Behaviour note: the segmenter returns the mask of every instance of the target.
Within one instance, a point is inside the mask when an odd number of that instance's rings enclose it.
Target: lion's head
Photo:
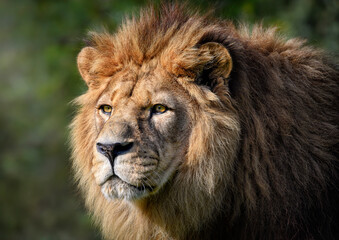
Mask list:
[[[195,15],[188,15],[179,7],[169,6],[160,13],[149,9],[141,14],[140,20],[128,20],[114,36],[107,33],[91,35],[91,44],[83,49],[78,56],[78,68],[89,89],[86,93],[77,99],[80,109],[72,125],[72,136],[74,167],[78,181],[86,197],[86,203],[103,230],[105,237],[116,239],[157,239],[166,238],[191,239],[233,236],[275,236],[291,236],[304,208],[313,208],[314,199],[321,201],[324,195],[309,190],[322,189],[327,183],[327,172],[332,166],[330,161],[318,161],[322,156],[333,160],[333,155],[325,152],[334,141],[320,140],[304,127],[297,127],[302,118],[309,122],[309,113],[297,115],[298,111],[304,111],[309,97],[301,85],[290,76],[305,79],[312,73],[312,81],[326,78],[332,69],[322,64],[319,53],[309,48],[303,48],[301,42],[295,40],[286,43],[276,38],[271,30],[256,29],[252,36],[245,32],[238,33],[231,23],[217,21]],[[317,117],[318,124],[324,129],[332,129],[333,119],[321,124],[322,117]],[[309,147],[316,141],[319,147],[315,151]],[[316,154],[315,160],[303,160]],[[329,91],[318,89],[320,95]],[[288,224],[287,230],[282,230],[281,226]],[[303,196],[294,194],[303,190]]]
[[[157,59],[145,60],[141,66],[132,63],[113,75],[96,102],[95,123],[97,134],[93,148],[92,172],[104,195],[109,199],[117,199],[135,200],[148,197],[150,194],[154,194],[173,177],[178,169],[185,161],[192,135],[192,131],[196,126],[196,119],[204,113],[199,113],[198,104],[194,98],[189,94],[189,88],[194,88],[200,99],[209,93],[218,105],[218,99],[212,91],[207,89],[198,87],[193,78],[181,77],[174,76],[164,69],[164,65]],[[238,129],[234,121],[234,114],[230,113],[229,134],[235,136]],[[88,58],[86,54],[91,54],[94,48],[85,48],[79,56],[80,70],[87,71],[82,66],[82,58]],[[198,49],[204,52],[207,44]],[[209,44],[209,46],[222,48],[221,46]],[[229,159],[230,163],[234,159]]]
[[[84,185],[93,185],[93,191],[100,189],[108,205],[114,206],[114,202],[128,202],[137,204],[141,209],[145,209],[155,199],[167,196],[161,204],[167,203],[169,207],[168,212],[187,212],[183,218],[195,218],[188,223],[198,228],[202,219],[210,218],[213,211],[201,211],[201,208],[219,208],[225,193],[219,192],[230,179],[239,138],[239,124],[237,114],[229,101],[227,79],[232,68],[232,60],[226,48],[219,43],[213,42],[199,43],[198,39],[203,37],[203,32],[197,35],[193,30],[190,37],[175,29],[168,29],[168,38],[162,38],[162,33],[154,37],[154,46],[150,46],[141,53],[140,46],[127,46],[131,44],[142,44],[122,41],[126,34],[136,34],[133,23],[129,23],[129,27],[115,37],[105,34],[92,36],[92,45],[83,49],[78,57],[79,71],[89,87],[89,91],[77,100],[83,106],[74,123],[75,169],[85,168],[88,172]],[[199,201],[194,214],[190,206],[192,201]],[[176,37],[181,44],[180,48],[171,39]],[[84,178],[83,172],[79,172],[80,183]],[[200,25],[196,23],[189,27],[198,29]],[[91,201],[97,201],[94,196],[90,196]],[[136,53],[134,47],[140,50]]]

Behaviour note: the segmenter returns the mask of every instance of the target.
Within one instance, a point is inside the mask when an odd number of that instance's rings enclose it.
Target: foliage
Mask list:
[[[113,1],[104,0],[92,1],[71,0],[67,1],[37,0],[1,0],[0,5],[0,51],[1,55],[0,62],[1,75],[0,86],[0,103],[3,107],[0,116],[1,131],[0,138],[0,239],[36,239],[40,240],[69,239],[100,239],[99,233],[92,225],[71,177],[68,142],[68,127],[75,109],[68,103],[87,89],[81,80],[76,68],[76,56],[83,45],[83,40],[88,30],[100,30],[105,27],[113,31],[119,25],[126,13],[130,14],[147,4],[147,0],[141,1],[135,0]],[[323,47],[333,54],[338,53],[339,47],[339,3],[335,0],[278,0],[274,1],[264,0],[250,0],[208,1],[199,0],[190,2],[190,6],[197,6],[203,10],[211,6],[215,8],[219,17],[252,23],[262,21],[264,25],[276,25],[288,36],[300,36],[308,39],[317,46]]]

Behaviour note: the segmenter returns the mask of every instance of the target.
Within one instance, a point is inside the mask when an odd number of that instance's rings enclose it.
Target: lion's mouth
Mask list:
[[[116,175],[112,175],[112,176],[108,178],[106,182],[109,181],[120,181],[132,188],[134,188],[140,191],[144,191],[146,190],[150,191],[150,192],[154,190],[155,187],[150,186],[145,184],[141,184],[141,186],[136,186],[127,182],[123,180],[118,176]]]
[[[111,175],[105,182],[100,185],[103,193],[105,197],[110,199],[115,198],[122,198],[131,200],[134,199],[138,199],[146,196],[156,191],[156,187],[148,185],[149,184],[142,183],[139,185],[134,185],[127,182],[123,180],[118,176],[116,175]]]
[[[156,192],[158,188],[158,178],[155,178],[159,161],[158,157],[146,155],[148,156],[128,154],[126,155],[117,157],[110,169],[108,166],[97,169],[97,182],[100,187],[102,192],[106,198],[111,199],[117,198],[130,199],[140,199]]]

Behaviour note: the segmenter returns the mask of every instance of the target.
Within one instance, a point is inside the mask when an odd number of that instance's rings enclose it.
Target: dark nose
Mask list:
[[[98,143],[96,144],[97,150],[100,153],[106,156],[111,162],[112,163],[114,159],[115,158],[119,155],[121,155],[129,151],[133,146],[133,142],[124,142],[122,143],[116,143],[110,144]]]

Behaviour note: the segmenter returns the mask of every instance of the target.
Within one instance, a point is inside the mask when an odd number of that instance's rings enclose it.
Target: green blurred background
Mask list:
[[[113,31],[121,22],[124,15],[137,12],[148,1],[126,0],[114,1],[102,0],[92,1],[70,0],[66,1],[60,0],[0,0],[0,104],[1,108],[0,119],[0,240],[15,239],[36,239],[40,240],[69,239],[101,239],[99,232],[92,224],[84,208],[82,200],[72,179],[71,166],[69,159],[70,151],[68,145],[69,131],[68,126],[74,114],[75,110],[70,101],[85,91],[86,87],[79,75],[76,66],[76,57],[82,46],[88,30],[101,30],[105,27]],[[244,21],[252,24],[261,20],[265,26],[276,24],[284,35],[291,37],[297,36],[309,39],[312,44],[323,48],[332,54],[337,54],[339,49],[339,0],[233,0],[214,2],[216,1],[190,1],[191,5],[203,10],[211,6],[215,7],[217,17],[233,19],[237,23]]]

